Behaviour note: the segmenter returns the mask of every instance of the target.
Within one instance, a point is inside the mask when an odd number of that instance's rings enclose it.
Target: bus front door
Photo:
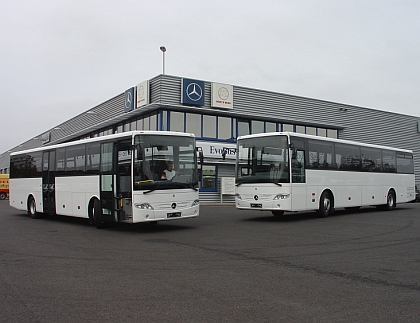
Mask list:
[[[55,195],[55,151],[47,151],[43,153],[43,158],[42,179],[42,183],[43,205],[43,212],[47,214],[56,214]]]
[[[132,152],[131,141],[122,141],[117,143],[111,142],[101,144],[100,192],[100,196],[102,208],[102,221],[107,222],[128,220],[132,218],[131,203],[131,160]]]
[[[117,153],[117,171],[116,178],[117,188],[116,195],[117,213],[118,221],[125,221],[130,222],[132,219],[132,197],[131,199],[132,191],[132,145],[131,140],[127,140],[118,142]]]
[[[107,142],[101,144],[101,153],[100,176],[100,199],[101,207],[102,211],[100,215],[101,218],[100,222],[113,222],[116,220],[115,218],[116,202],[115,204],[116,191],[116,187],[115,183],[116,179],[116,170],[115,163],[116,159],[115,152],[115,142]]]

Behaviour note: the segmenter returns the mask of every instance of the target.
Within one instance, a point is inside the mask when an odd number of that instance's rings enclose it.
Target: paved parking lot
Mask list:
[[[337,211],[335,215],[325,219],[317,218],[315,213],[298,213],[277,219],[267,212],[238,211],[231,205],[202,205],[200,218],[149,225],[119,225],[101,230],[89,226],[85,220],[60,217],[49,217],[37,220],[31,219],[24,213],[10,208],[7,201],[0,201],[0,322],[291,322],[419,322],[420,311],[420,203],[400,205],[392,212],[379,212],[374,208],[367,208],[354,212]]]

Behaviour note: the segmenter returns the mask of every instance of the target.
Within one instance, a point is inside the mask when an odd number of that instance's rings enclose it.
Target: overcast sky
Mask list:
[[[162,53],[158,47],[167,46],[165,74],[267,90],[418,116],[420,115],[420,1],[316,0],[202,1],[198,0],[108,1],[84,0],[39,1],[3,0],[0,13],[0,101],[1,107],[0,154],[44,132],[76,115],[121,93],[128,88],[162,73]]]

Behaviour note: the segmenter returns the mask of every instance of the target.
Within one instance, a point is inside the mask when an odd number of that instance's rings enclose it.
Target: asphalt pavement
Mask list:
[[[420,322],[420,203],[401,204],[393,211],[378,211],[374,208],[365,208],[351,212],[340,210],[328,218],[318,218],[315,212],[294,213],[278,218],[268,212],[236,210],[233,205],[202,205],[199,218],[161,222],[156,225],[144,224],[127,225],[121,224],[100,230],[88,225],[87,220],[56,216],[33,219],[23,212],[10,208],[7,201],[0,201],[0,322],[382,322]]]

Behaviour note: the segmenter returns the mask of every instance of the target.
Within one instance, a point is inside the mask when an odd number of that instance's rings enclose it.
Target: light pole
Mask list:
[[[165,46],[161,46],[160,49],[163,53],[163,74],[165,74],[165,56],[166,48]]]

